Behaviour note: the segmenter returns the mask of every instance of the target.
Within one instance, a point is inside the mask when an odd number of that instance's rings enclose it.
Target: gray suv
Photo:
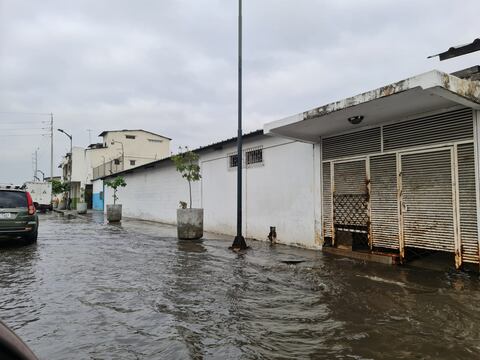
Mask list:
[[[28,243],[33,243],[37,241],[39,221],[35,206],[29,193],[20,187],[10,186],[0,186],[0,239],[21,239]]]

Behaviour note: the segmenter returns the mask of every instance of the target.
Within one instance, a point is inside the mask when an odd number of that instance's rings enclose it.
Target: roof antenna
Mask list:
[[[466,44],[450,47],[447,51],[434,55],[428,56],[428,58],[439,57],[440,61],[446,60],[452,58],[468,54],[480,50],[480,38],[476,38],[472,43]]]

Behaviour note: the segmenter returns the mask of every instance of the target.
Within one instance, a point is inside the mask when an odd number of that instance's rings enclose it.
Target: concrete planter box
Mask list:
[[[108,222],[120,222],[122,218],[122,206],[121,204],[118,204],[114,205],[107,205],[107,218]]]
[[[178,238],[188,240],[199,239],[203,237],[203,209],[177,209],[177,230]]]
[[[78,214],[86,214],[87,212],[87,203],[83,202],[78,202],[76,208]]]

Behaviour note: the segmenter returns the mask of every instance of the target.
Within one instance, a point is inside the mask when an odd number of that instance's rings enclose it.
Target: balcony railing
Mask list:
[[[93,169],[93,179],[96,179],[119,172],[124,170],[124,167],[122,162],[122,158],[118,158],[100,165],[94,168]]]

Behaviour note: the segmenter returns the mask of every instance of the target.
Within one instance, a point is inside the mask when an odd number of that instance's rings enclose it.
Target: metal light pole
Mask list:
[[[73,148],[72,135],[68,134],[68,133],[61,129],[56,129],[60,132],[66,135],[70,140],[70,154],[69,165],[70,169],[69,180],[69,186],[68,199],[67,204],[69,209],[70,209],[70,205],[72,188],[72,183],[73,163]]]
[[[45,181],[45,174],[42,170],[38,169],[37,170],[36,172],[39,173],[43,174],[42,175],[42,181]]]
[[[122,170],[126,170],[125,161],[125,157],[124,146],[122,142],[116,140],[112,140],[111,143],[111,145],[114,145],[114,143],[118,143],[121,144],[122,148]]]
[[[239,0],[238,5],[239,5],[238,12],[238,124],[237,147],[237,234],[232,245],[232,250],[242,250],[247,249],[247,245],[243,236],[242,235],[242,144],[242,89],[242,0]]]

